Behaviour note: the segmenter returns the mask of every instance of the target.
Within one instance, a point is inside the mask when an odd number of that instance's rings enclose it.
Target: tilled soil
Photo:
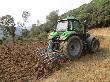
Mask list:
[[[56,62],[49,64],[44,62],[43,59],[38,52],[38,49],[42,48],[43,46],[43,48],[47,46],[47,43],[46,42],[36,41],[30,41],[26,42],[20,42],[13,44],[9,44],[0,46],[0,82],[23,82],[27,81],[26,82],[34,78],[38,79],[42,77],[46,77],[46,75],[50,72],[55,71],[53,70],[59,69],[59,68],[58,64],[54,64],[58,62]],[[52,69],[53,68],[55,69]]]

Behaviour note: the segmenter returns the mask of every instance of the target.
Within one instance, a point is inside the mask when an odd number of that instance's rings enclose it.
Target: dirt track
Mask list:
[[[39,62],[38,58],[38,54],[36,54],[35,49],[41,47],[45,47],[47,43],[35,41],[22,42],[14,43],[16,44],[4,45],[0,46],[0,82],[40,82],[78,82],[83,82],[87,81],[92,82],[99,82],[110,81],[110,37],[100,36],[101,46],[101,50],[98,52],[94,54],[87,54],[83,56],[79,59],[75,59],[74,61],[70,62],[68,61],[67,63],[63,64],[61,68],[57,67],[57,64],[56,64],[52,67],[54,68],[50,67],[52,69],[46,69],[46,68],[47,67],[41,65],[45,65],[41,63],[40,64],[38,69],[38,62]],[[50,74],[56,70],[60,70],[58,71],[57,71],[48,78],[49,79],[37,80],[37,79],[43,76]],[[56,65],[56,69],[55,67]]]

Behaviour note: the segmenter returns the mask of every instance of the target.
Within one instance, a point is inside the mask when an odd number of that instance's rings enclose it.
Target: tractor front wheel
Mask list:
[[[81,40],[78,36],[73,36],[71,37],[66,41],[65,42],[63,45],[63,51],[65,55],[66,55],[71,59],[75,58],[76,57],[80,57],[81,53],[82,53],[83,45],[82,41]]]

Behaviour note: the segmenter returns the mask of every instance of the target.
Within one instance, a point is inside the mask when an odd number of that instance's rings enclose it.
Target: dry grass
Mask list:
[[[106,28],[96,28],[89,31],[90,33],[94,35],[98,35],[99,37],[99,35],[106,36],[110,36],[110,27]]]
[[[32,81],[35,82],[110,82],[110,28],[106,28],[102,29],[94,29],[89,32],[93,35],[98,35],[96,36],[100,37],[101,47],[100,51],[96,53],[92,54],[86,54],[86,55],[81,57],[80,59],[76,59],[73,61],[68,62],[62,66],[61,70],[60,70],[56,72],[52,75],[49,77],[45,79],[42,79],[38,81]]]

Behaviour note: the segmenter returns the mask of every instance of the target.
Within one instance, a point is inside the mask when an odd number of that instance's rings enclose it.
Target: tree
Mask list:
[[[46,16],[47,21],[51,20],[50,21],[58,20],[59,17],[58,14],[59,11],[57,10],[50,12],[48,16]]]
[[[37,37],[40,33],[41,30],[38,25],[37,27],[36,24],[33,24],[31,30],[30,35],[33,37]]]
[[[30,31],[26,29],[22,29],[22,36],[23,38],[27,38],[30,32]]]
[[[39,20],[37,20],[37,26],[40,26],[41,24]]]
[[[23,11],[22,16],[22,17],[25,23],[26,21],[27,23],[29,16],[30,18],[30,13],[27,11]]]
[[[22,15],[23,21],[23,23],[19,23],[19,25],[23,27],[24,28],[26,28],[22,30],[22,35],[23,37],[27,37],[29,33],[29,32],[26,27],[26,24],[24,23],[28,22],[28,18],[30,17],[30,13],[27,11],[23,11]]]
[[[30,17],[30,13],[27,11],[23,11],[22,15],[23,21],[23,23],[21,23],[21,27],[22,26],[26,29],[27,29],[25,23],[28,22],[28,18]]]
[[[0,19],[0,26],[2,30],[5,37],[7,37],[8,35],[12,35],[11,36],[14,41],[15,33],[16,30],[15,25],[14,18],[10,15],[5,15],[7,16],[2,16]]]
[[[46,32],[48,32],[56,27],[57,21],[59,19],[58,12],[60,11],[57,10],[55,11],[50,12],[48,16],[46,16],[47,22],[44,24]]]

